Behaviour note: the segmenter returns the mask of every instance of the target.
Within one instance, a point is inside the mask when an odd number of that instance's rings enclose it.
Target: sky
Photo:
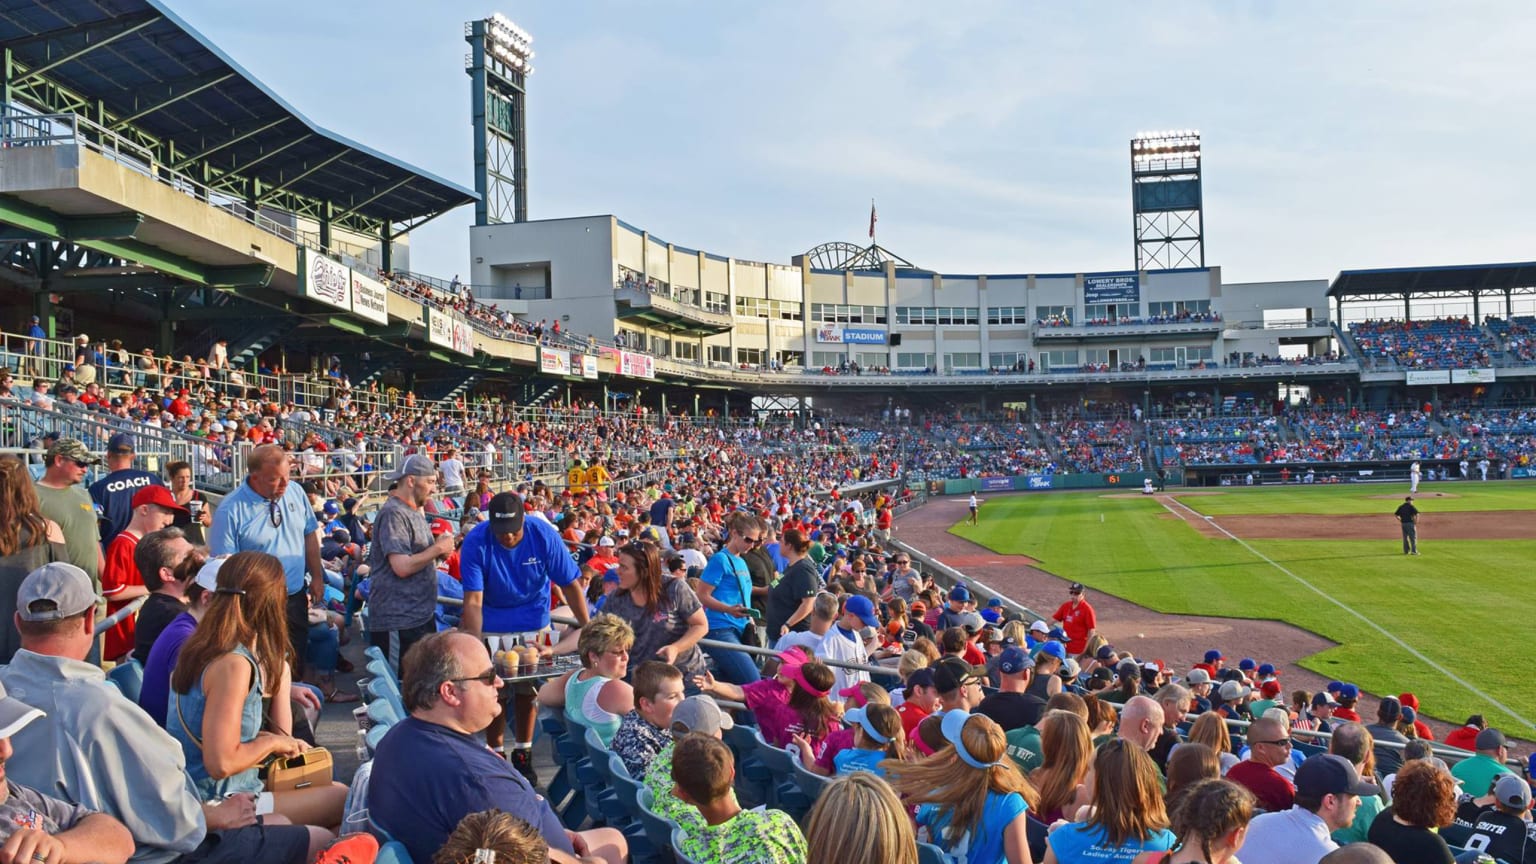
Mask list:
[[[467,187],[474,187],[463,22],[499,11],[533,35],[536,54],[528,95],[529,211],[533,219],[612,213],[668,242],[738,258],[781,263],[825,241],[867,242],[870,201],[877,202],[879,243],[921,267],[948,273],[1048,273],[1133,268],[1128,141],[1140,130],[1194,128],[1203,134],[1206,258],[1229,282],[1330,278],[1341,269],[1521,261],[1536,259],[1536,150],[1536,5],[1528,2],[1351,2],[1026,3],[1019,0],[784,0],[774,3],[572,0],[484,5],[456,0],[265,0],[167,0],[174,10],[316,123]],[[412,236],[412,270],[445,277],[467,271],[469,207],[441,217]]]

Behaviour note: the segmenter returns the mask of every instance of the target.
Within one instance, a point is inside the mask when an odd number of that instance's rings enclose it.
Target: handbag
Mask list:
[[[325,747],[315,747],[290,757],[275,757],[264,764],[260,772],[266,790],[275,793],[328,785],[334,780],[334,767],[331,754]]]
[[[334,780],[334,765],[330,752],[324,747],[314,747],[290,757],[272,756],[258,768],[258,776],[262,778],[265,790],[273,793],[298,790],[319,785],[327,785]],[[203,748],[203,740],[191,730],[184,718],[179,695],[173,693],[178,723],[201,752]]]

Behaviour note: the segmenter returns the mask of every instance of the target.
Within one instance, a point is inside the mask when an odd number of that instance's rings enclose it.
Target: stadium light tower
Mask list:
[[[1159,270],[1205,266],[1203,243],[1203,200],[1201,170],[1201,138],[1198,130],[1174,130],[1155,132],[1139,132],[1130,143],[1135,251],[1137,270]]]
[[[489,18],[465,23],[465,38],[472,50],[465,58],[465,68],[472,80],[472,111],[474,134],[475,188],[481,197],[476,206],[476,225],[527,220],[527,172],[525,118],[526,79],[533,73],[532,36],[498,12]]]

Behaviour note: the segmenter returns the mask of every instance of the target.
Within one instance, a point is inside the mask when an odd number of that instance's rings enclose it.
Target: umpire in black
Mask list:
[[[1416,535],[1416,527],[1419,511],[1413,504],[1413,498],[1408,495],[1403,503],[1395,510],[1394,515],[1400,522],[1404,554],[1418,555]]]

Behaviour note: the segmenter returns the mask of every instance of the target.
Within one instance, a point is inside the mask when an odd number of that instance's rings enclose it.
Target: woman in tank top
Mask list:
[[[604,746],[608,746],[624,715],[634,708],[633,690],[623,679],[627,674],[630,651],[634,643],[634,633],[628,624],[614,615],[601,614],[592,618],[581,630],[576,646],[584,669],[549,680],[539,689],[538,698],[540,705],[562,710],[567,720],[596,731]]]

